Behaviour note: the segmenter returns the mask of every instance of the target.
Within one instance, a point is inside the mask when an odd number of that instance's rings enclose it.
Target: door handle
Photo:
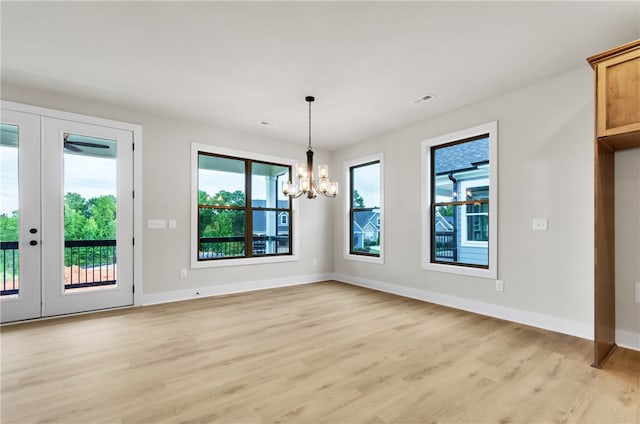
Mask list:
[[[28,243],[32,246],[36,246],[38,243],[38,241],[34,240],[32,240]]]

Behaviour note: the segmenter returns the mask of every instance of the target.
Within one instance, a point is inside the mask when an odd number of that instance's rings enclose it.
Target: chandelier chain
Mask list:
[[[307,102],[309,103],[309,137],[308,150],[310,150],[312,149],[311,144],[311,102]]]

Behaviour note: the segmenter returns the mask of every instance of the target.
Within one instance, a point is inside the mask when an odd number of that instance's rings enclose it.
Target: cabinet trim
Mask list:
[[[602,61],[613,57],[617,55],[625,53],[632,50],[640,48],[640,39],[633,41],[628,43],[609,50],[592,56],[586,59],[587,61],[592,67],[595,70],[598,63]]]

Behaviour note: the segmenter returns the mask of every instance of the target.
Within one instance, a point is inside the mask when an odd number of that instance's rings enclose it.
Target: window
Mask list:
[[[423,238],[422,259],[423,269],[452,272],[489,278],[497,278],[497,210],[494,206],[497,202],[497,121],[484,125],[427,140],[422,143],[423,170],[426,188],[423,192]]]
[[[383,263],[383,189],[382,184],[383,178],[382,155],[379,154],[345,164],[347,187],[346,205],[348,228],[345,239],[345,258],[377,263]]]
[[[488,248],[489,230],[488,212],[489,202],[489,180],[485,178],[484,179],[464,181],[460,184],[460,193],[463,193],[465,201],[473,201],[474,203],[468,204],[462,208],[462,214],[460,219],[461,235],[461,245]]]
[[[286,160],[195,144],[191,147],[194,171],[194,189],[193,202],[194,218],[192,224],[193,243],[192,266],[198,267],[228,264],[282,261],[293,259],[292,226],[293,209],[289,197],[284,195],[280,189],[282,183],[288,181],[292,165]]]

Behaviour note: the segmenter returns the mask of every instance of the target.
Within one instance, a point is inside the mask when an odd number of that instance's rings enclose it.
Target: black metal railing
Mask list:
[[[1,261],[2,267],[3,285],[0,294],[1,296],[10,295],[14,295],[19,293],[19,259],[18,248],[19,244],[16,240],[9,242],[0,242]]]
[[[116,285],[116,268],[117,264],[116,249],[116,240],[67,240],[65,243],[65,289],[112,285]]]
[[[199,259],[203,260],[236,257],[245,257],[245,239],[242,235],[232,237],[201,237],[199,240]],[[266,255],[285,254],[290,252],[289,243],[289,238],[287,235],[281,236],[262,236],[254,235],[252,238],[252,255],[257,256]]]
[[[67,240],[64,244],[64,289],[72,289],[86,287],[116,285],[117,262],[116,251],[116,240]],[[0,295],[15,295],[19,293],[19,244],[16,240],[11,242],[0,242],[0,246],[3,283]]]
[[[456,238],[456,232],[441,232],[435,232],[435,260],[452,261],[457,261],[458,253]]]

